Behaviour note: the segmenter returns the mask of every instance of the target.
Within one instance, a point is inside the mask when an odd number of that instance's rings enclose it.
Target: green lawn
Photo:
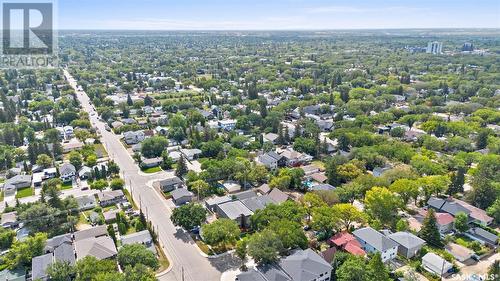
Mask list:
[[[3,202],[4,198],[4,193],[2,190],[0,193],[0,202]]]
[[[158,167],[154,167],[142,169],[141,168],[142,172],[147,173],[153,173],[158,172],[162,170],[161,167],[157,166]]]
[[[160,266],[156,272],[158,273],[163,271],[167,269],[169,266],[169,262],[165,254],[161,248],[157,245],[155,243],[156,251],[158,254],[158,258],[159,264]]]
[[[137,210],[139,209],[132,197],[128,190],[127,189],[123,189],[123,191],[129,203],[130,202],[132,205],[133,209]]]
[[[97,156],[103,158],[108,157],[108,154],[103,145],[104,144],[96,144],[94,145],[94,149],[95,151]]]
[[[71,189],[72,187],[72,182],[68,182],[61,184],[59,188],[60,190],[64,190]]]
[[[27,188],[18,189],[16,194],[15,197],[17,198],[21,198],[28,197],[33,195],[33,191],[31,187],[25,187]]]

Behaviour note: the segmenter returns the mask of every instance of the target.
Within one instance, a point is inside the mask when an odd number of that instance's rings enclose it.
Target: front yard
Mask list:
[[[33,189],[30,187],[25,187],[27,188],[22,188],[17,190],[17,192],[15,196],[15,198],[20,199],[18,198],[23,198],[28,197],[33,195]]]
[[[475,241],[468,237],[464,235],[457,235],[455,241],[455,243],[462,246],[470,249],[474,251],[476,255],[480,256],[488,252],[489,248],[485,246],[480,244],[479,242]]]
[[[71,181],[69,182],[65,182],[61,184],[59,188],[60,190],[64,190],[71,189],[72,187],[72,183]]]
[[[157,167],[144,168],[143,170],[141,167],[141,171],[145,173],[154,173],[158,172],[162,170],[161,167],[157,166]]]

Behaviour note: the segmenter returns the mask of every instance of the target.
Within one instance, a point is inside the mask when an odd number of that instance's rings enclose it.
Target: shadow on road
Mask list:
[[[232,269],[236,269],[240,267],[241,265],[241,260],[233,254],[228,254],[230,255],[225,255],[221,257],[214,258],[210,258],[209,260],[212,266],[216,268],[218,271],[223,272]]]
[[[174,235],[175,238],[180,240],[184,242],[185,243],[194,244],[194,243],[192,239],[190,239],[189,234],[182,230],[183,229],[178,228]]]

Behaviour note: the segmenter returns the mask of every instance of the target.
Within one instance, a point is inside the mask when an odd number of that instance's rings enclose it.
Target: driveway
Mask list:
[[[471,265],[467,265],[461,264],[459,265],[460,269],[460,273],[455,275],[453,275],[446,279],[453,280],[460,280],[462,281],[474,274],[481,276],[485,276],[486,275],[491,264],[493,264],[495,260],[500,260],[500,253],[495,253],[489,257]]]

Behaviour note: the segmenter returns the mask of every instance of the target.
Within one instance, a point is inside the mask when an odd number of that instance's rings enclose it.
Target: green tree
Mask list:
[[[176,172],[175,170],[175,175],[178,177],[183,177],[188,171],[187,164],[185,159],[182,155],[179,159],[179,160],[177,163]]]
[[[290,176],[283,175],[285,176],[277,176],[272,178],[269,184],[270,187],[273,188],[277,188],[281,190],[289,188],[291,181],[291,180]]]
[[[75,151],[71,151],[69,155],[69,160],[72,165],[75,166],[76,170],[78,170],[82,167],[83,161],[82,157],[79,152]]]
[[[50,167],[52,164],[52,158],[46,154],[39,154],[37,157],[36,164],[41,167],[46,168]]]
[[[208,224],[204,224],[201,229],[202,236],[205,242],[210,245],[225,248],[226,245],[234,243],[237,239],[239,237],[240,231],[238,224],[233,220],[222,218]]]
[[[421,230],[420,229],[419,236],[431,245],[435,247],[442,247],[442,243],[439,230],[438,228],[434,210],[433,209],[429,209],[425,218],[424,219]]]
[[[409,227],[409,222],[405,219],[400,219],[396,224],[396,230],[399,231],[408,231]]]
[[[433,195],[437,196],[446,191],[450,184],[450,178],[446,175],[433,175],[429,176],[425,176],[417,180],[417,182],[422,191],[426,201]]]
[[[123,189],[125,183],[123,179],[119,178],[115,178],[111,180],[110,186],[112,190],[116,190]]]
[[[500,224],[500,198],[498,199],[495,200],[495,201],[487,210],[488,215],[492,216],[498,224],[499,222]]]
[[[37,233],[33,236],[29,237],[22,241],[15,241],[12,245],[11,249],[6,255],[4,261],[9,269],[14,269],[20,266],[30,266],[32,258],[43,254],[45,245],[48,236],[44,233]]]
[[[373,187],[372,189],[366,192],[365,199],[365,205],[369,214],[374,218],[381,222],[384,225],[390,225],[395,222],[397,215],[397,210],[401,207],[402,203],[401,199],[395,194],[386,188],[377,187]]]
[[[76,270],[76,277],[75,281],[90,281],[94,280],[97,275],[105,273],[112,273],[117,271],[116,262],[112,260],[99,260],[92,256],[87,256],[77,261],[75,266]]]
[[[418,197],[420,193],[419,186],[415,180],[410,179],[406,179],[402,178],[404,179],[399,179],[394,182],[390,185],[389,190],[398,194],[401,198],[405,206],[409,201],[410,199],[417,200]]]
[[[207,214],[205,209],[201,205],[193,203],[189,203],[178,208],[175,208],[172,214],[171,219],[174,224],[182,227],[187,230],[190,230],[197,226],[200,226],[206,219]]]
[[[245,262],[247,255],[248,238],[245,237],[238,241],[237,240],[236,246],[235,253],[238,258],[242,261],[242,268],[245,263]]]
[[[382,281],[386,281],[390,280],[389,276],[389,272],[387,268],[382,261],[380,253],[376,252],[371,258],[368,264],[368,269],[369,279],[372,280]]]
[[[469,196],[470,201],[476,206],[482,209],[486,209],[493,204],[496,199],[497,199],[500,192],[500,173],[497,172],[500,171],[500,155],[489,154],[482,157],[473,176],[472,185],[473,189]]]
[[[201,180],[197,180],[191,183],[190,184],[191,189],[195,191],[198,197],[198,200],[204,196],[209,190],[210,187],[208,183],[207,183],[203,180],[199,179]]]
[[[294,249],[299,248],[306,249],[308,240],[300,224],[296,222],[291,222],[287,220],[281,220],[274,223],[267,228],[271,230],[280,238],[282,244],[285,249]]]
[[[280,220],[285,219],[294,222],[300,223],[302,219],[306,214],[304,210],[298,203],[291,201],[287,201],[279,205],[271,204],[267,205],[265,209],[258,210],[252,215],[250,219],[253,230],[261,230],[274,223]]]
[[[133,266],[127,266],[124,271],[125,278],[124,281],[156,281],[157,279],[153,270],[144,265],[140,263],[137,264]]]
[[[9,249],[14,241],[14,239],[16,236],[16,232],[10,229],[1,227],[3,228],[0,228],[0,249],[3,250]]]
[[[91,154],[87,156],[85,160],[85,164],[90,167],[95,166],[97,163],[97,156],[95,154]]]
[[[141,144],[141,152],[143,156],[147,158],[160,157],[168,145],[168,141],[165,137],[161,136],[154,136],[144,140]]]
[[[259,232],[254,233],[249,239],[247,250],[249,255],[259,264],[268,264],[277,261],[279,257],[279,253],[282,252],[283,246],[281,241],[277,234],[270,230],[266,230]]]
[[[456,230],[463,233],[469,229],[468,222],[468,215],[463,212],[460,212],[455,215],[454,226]]]
[[[133,266],[137,264],[142,264],[147,266],[155,270],[159,267],[158,261],[154,253],[141,244],[136,243],[132,244],[124,245],[118,252],[117,259],[119,263],[122,267]]]
[[[457,171],[452,174],[451,178],[451,182],[448,188],[447,192],[449,195],[453,195],[457,193],[461,193],[464,191],[463,186],[465,182],[465,178],[466,168],[462,166],[460,166],[457,170]]]
[[[201,147],[202,153],[204,157],[212,158],[217,156],[219,153],[223,151],[223,143],[219,141],[209,141],[204,143],[203,143]]]
[[[336,213],[333,212],[331,207],[325,206],[321,206],[323,207],[318,207],[313,209],[312,214],[312,225],[311,225],[313,229],[325,234],[328,235],[338,228],[339,223],[339,219]]]
[[[336,276],[338,281],[370,281],[369,276],[366,264],[363,258],[358,256],[351,256],[336,270]]]
[[[47,274],[50,278],[50,280],[55,281],[71,281],[73,276],[75,275],[76,271],[75,267],[72,265],[67,261],[55,261],[55,262],[49,265],[46,271]]]
[[[365,218],[364,214],[355,207],[353,205],[345,203],[337,204],[332,206],[332,212],[335,213],[339,224],[339,228],[342,229],[349,230],[354,222],[360,224],[364,222]]]

